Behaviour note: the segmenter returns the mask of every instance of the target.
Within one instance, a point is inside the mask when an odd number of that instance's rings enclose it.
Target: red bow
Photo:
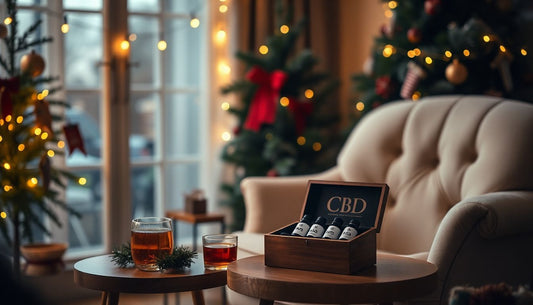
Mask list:
[[[246,121],[244,127],[251,130],[258,131],[263,123],[270,124],[274,123],[276,114],[277,103],[279,96],[279,92],[286,81],[288,77],[286,73],[280,70],[276,70],[270,73],[259,67],[254,67],[247,73],[246,78],[250,81],[259,85],[259,86],[252,100]]]
[[[298,135],[302,135],[305,129],[306,125],[307,117],[312,113],[313,109],[313,105],[311,102],[299,101],[292,97],[288,99],[289,101],[288,109],[292,112],[295,123],[296,130]]]
[[[13,109],[12,93],[16,93],[19,91],[20,83],[18,77],[7,79],[0,79],[0,105],[1,117],[4,118],[9,115],[12,115]]]

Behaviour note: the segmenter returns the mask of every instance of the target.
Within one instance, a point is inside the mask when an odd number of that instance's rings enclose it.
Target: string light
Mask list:
[[[164,40],[160,40],[157,45],[158,50],[163,51],[165,51],[167,47],[167,42]]]
[[[226,32],[224,30],[220,30],[216,32],[215,38],[218,43],[222,43],[225,42],[226,38]]]
[[[281,25],[280,27],[280,31],[282,34],[286,34],[288,33],[290,29],[288,25]]]
[[[490,37],[489,35],[485,35],[482,37],[483,41],[487,43],[491,41]]]
[[[355,107],[357,111],[362,112],[364,110],[365,106],[365,104],[361,101],[360,101],[356,103]]]
[[[4,169],[9,170],[11,169],[11,165],[9,163],[5,162],[3,165]]]
[[[224,63],[226,62],[221,62],[220,64],[219,62],[218,69],[219,73],[226,75],[229,75],[231,73],[231,69],[228,64]]]
[[[11,191],[13,188],[11,185],[4,185],[4,191],[7,192]]]
[[[124,51],[127,51],[130,47],[130,42],[127,40],[122,40],[120,43],[120,49]]]
[[[468,49],[464,49],[463,51],[463,55],[466,57],[470,56],[470,51]]]
[[[450,58],[453,56],[452,52],[448,50],[446,50],[444,54],[445,54],[445,57]]]
[[[228,10],[228,6],[224,4],[223,4],[219,6],[219,12],[222,13],[226,13]]]
[[[198,18],[194,17],[192,18],[191,18],[190,22],[190,26],[193,28],[198,28],[200,25],[200,20]]]
[[[3,211],[1,212],[0,213],[0,218],[4,219],[7,218],[7,213]]]
[[[232,137],[230,132],[226,131],[221,134],[221,139],[226,142],[232,139],[230,138]]]
[[[268,54],[269,48],[265,45],[261,45],[259,48],[259,53],[263,55],[264,55]]]
[[[425,56],[425,60],[426,64],[430,65],[434,62],[433,61],[431,57],[427,56],[426,58]]]
[[[384,57],[389,58],[387,57],[393,56],[391,55],[395,52],[395,48],[391,45],[389,44],[385,46],[382,53]]]
[[[4,20],[4,24],[7,25],[11,24],[13,20],[11,17],[6,17]]]
[[[20,124],[22,123],[24,119],[23,116],[18,116],[16,120],[17,123]]]
[[[500,45],[499,48],[502,53],[505,53],[507,51],[505,47],[506,46]]]
[[[398,5],[397,1],[389,1],[388,3],[388,7],[391,9],[396,9]]]
[[[23,144],[19,144],[17,148],[19,152],[20,150],[20,152],[24,151],[25,147],[25,145]]]
[[[312,146],[313,150],[318,152],[319,151],[323,148],[322,147],[321,143],[317,142],[314,142]]]
[[[67,34],[69,31],[69,25],[67,21],[67,17],[65,14],[64,18],[64,22],[61,26],[61,31],[63,34]]]
[[[302,136],[299,136],[296,141],[298,145],[302,146],[305,145],[306,141],[306,138]]]
[[[85,185],[87,183],[87,179],[83,177],[80,177],[78,180],[78,184],[81,185]]]
[[[412,95],[412,100],[415,101],[420,99],[421,95],[422,94],[418,91],[415,91]]]
[[[523,56],[526,56],[528,54],[526,49],[522,48],[520,51]]]
[[[33,177],[28,180],[27,181],[27,186],[31,188],[35,187],[38,183],[38,179],[34,177]]]
[[[311,89],[306,89],[304,93],[305,97],[309,99],[313,98],[314,96],[314,91]]]
[[[53,150],[49,150],[48,149],[47,154],[49,157],[54,157],[55,156],[55,152]]]
[[[284,107],[290,106],[289,105],[290,101],[289,98],[288,98],[284,96],[285,97],[281,97],[279,103],[280,101],[280,105]]]
[[[137,37],[138,36],[134,33],[130,33],[128,36],[128,40],[131,42],[132,42],[136,41]]]
[[[223,102],[221,105],[221,109],[225,111],[228,111],[230,108],[230,104],[227,102]]]

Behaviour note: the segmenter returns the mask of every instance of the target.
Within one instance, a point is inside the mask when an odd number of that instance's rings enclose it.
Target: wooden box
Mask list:
[[[190,194],[186,194],[185,197],[185,211],[189,213],[196,214],[205,214],[207,210],[207,200],[201,190],[193,190]]]
[[[353,274],[362,269],[372,266],[376,263],[376,234],[380,229],[389,189],[386,184],[379,184],[323,181],[313,180],[308,182],[305,203],[300,218],[309,213],[314,220],[320,215],[327,219],[326,228],[335,217],[341,217],[344,221],[342,230],[351,218],[356,218],[360,221],[359,234],[351,240],[336,240],[308,237],[290,236],[298,222],[296,222],[265,235],[264,239],[265,257],[265,266],[277,267],[342,274]]]

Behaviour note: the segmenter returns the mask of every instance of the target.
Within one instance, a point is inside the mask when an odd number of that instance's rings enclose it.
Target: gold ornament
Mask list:
[[[32,50],[30,54],[25,54],[27,55],[22,56],[20,63],[20,68],[23,73],[26,73],[33,77],[37,77],[37,76],[41,75],[45,68],[45,63],[43,58]]]
[[[0,23],[0,39],[6,38],[8,35],[8,30],[7,26],[4,23]]]
[[[455,85],[459,85],[463,83],[464,83],[467,78],[468,74],[468,71],[466,67],[461,63],[460,63],[458,59],[454,59],[450,65],[446,68],[445,73],[446,79],[451,83]]]

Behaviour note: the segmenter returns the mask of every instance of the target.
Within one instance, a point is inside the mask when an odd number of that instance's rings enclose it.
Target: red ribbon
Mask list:
[[[252,100],[246,121],[245,122],[244,127],[251,130],[258,131],[263,124],[270,124],[274,123],[276,114],[277,103],[279,96],[279,92],[288,78],[287,74],[279,69],[272,72],[268,72],[259,67],[255,66],[247,73],[246,78],[259,86]]]
[[[20,87],[20,83],[18,77],[14,77],[9,79],[0,79],[0,105],[1,117],[4,118],[9,115],[12,115],[13,111],[13,107],[12,94],[18,92]]]
[[[65,135],[66,141],[69,148],[69,153],[71,154],[73,153],[75,149],[79,149],[84,155],[87,155],[84,145],[84,142],[81,133],[79,129],[78,124],[70,123],[72,124],[67,124],[63,126],[63,130]]]
[[[289,99],[289,103],[288,107],[292,114],[294,119],[297,134],[302,135],[306,127],[307,117],[312,113],[313,109],[313,105],[311,102],[301,101],[296,100],[296,98],[290,97]]]

